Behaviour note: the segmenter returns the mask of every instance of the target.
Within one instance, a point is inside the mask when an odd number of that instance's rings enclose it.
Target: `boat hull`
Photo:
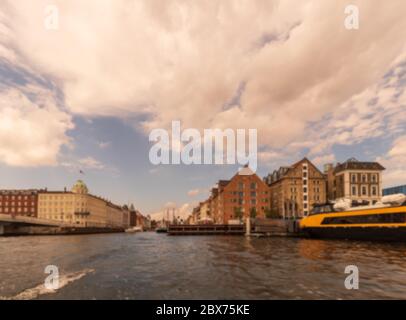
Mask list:
[[[379,241],[402,242],[406,242],[406,227],[313,227],[302,229],[308,236],[312,238],[339,239],[358,240]]]

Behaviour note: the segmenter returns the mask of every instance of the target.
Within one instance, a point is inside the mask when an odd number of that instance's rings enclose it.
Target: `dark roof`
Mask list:
[[[306,157],[304,157],[304,158],[290,166],[282,166],[277,170],[276,170],[271,174],[270,174],[266,177],[263,179],[268,180],[269,185],[279,181],[288,175],[290,171],[291,170],[295,168],[301,163],[306,161],[312,166],[322,175],[325,175]],[[275,180],[273,179],[274,175],[276,175],[276,179]]]
[[[229,185],[227,184],[231,181],[229,180],[219,180],[219,181],[218,185],[223,187]]]
[[[381,171],[386,169],[383,166],[377,162],[371,162],[359,161],[354,158],[352,158],[341,164],[339,162],[334,169],[334,173],[340,172],[346,170],[376,170]]]

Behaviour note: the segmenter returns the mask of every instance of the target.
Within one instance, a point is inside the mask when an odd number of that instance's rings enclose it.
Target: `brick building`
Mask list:
[[[289,167],[282,167],[266,177],[264,179],[270,189],[271,210],[273,215],[285,218],[298,217],[302,217],[309,214],[314,204],[326,202],[326,176],[312,163],[306,158],[305,158]]]
[[[264,217],[266,212],[270,210],[269,205],[269,188],[251,169],[245,167],[229,180],[220,180],[215,188],[212,189],[211,194],[207,202],[207,211],[215,224],[227,224],[232,221],[243,219],[250,216]]]
[[[38,194],[40,190],[0,190],[0,214],[19,215],[23,216],[36,217],[38,216]]]
[[[382,196],[382,173],[385,168],[377,162],[369,162],[359,161],[354,158],[352,158],[343,163],[339,163],[335,166],[331,165],[326,165],[325,171],[326,170],[328,182],[327,181],[328,197],[329,200],[335,200],[344,198],[362,202],[362,201],[366,201],[372,204],[380,200]]]

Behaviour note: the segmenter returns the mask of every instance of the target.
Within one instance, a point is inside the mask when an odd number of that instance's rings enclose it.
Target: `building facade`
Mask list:
[[[221,224],[236,223],[249,217],[264,217],[266,212],[270,210],[269,205],[269,188],[249,167],[245,167],[229,180],[220,180],[215,188],[212,189],[210,197],[205,203],[207,203],[207,212],[214,223]]]
[[[264,180],[270,188],[270,204],[272,215],[276,217],[287,218],[299,218],[308,215],[315,204],[326,203],[326,176],[312,163],[306,158],[305,158],[289,167],[282,167],[265,177]]]
[[[388,195],[399,194],[405,194],[406,196],[406,185],[401,185],[403,186],[399,186],[387,188],[383,189],[383,194],[384,196]]]
[[[359,202],[366,202],[373,204],[380,200],[382,196],[382,173],[385,169],[383,166],[376,162],[369,162],[359,161],[354,158],[352,158],[343,163],[339,163],[335,166],[331,165],[326,166],[328,193],[328,199],[332,201],[340,199],[348,199]]]
[[[41,190],[0,190],[0,214],[7,214],[17,216],[38,217],[38,194]]]
[[[189,220],[186,222],[189,224],[208,224],[213,223],[213,220],[211,216],[211,204],[210,199],[207,200],[199,203],[199,205],[193,209],[192,213]]]
[[[130,223],[130,218],[128,209],[122,207],[114,204],[102,198],[90,194],[86,185],[80,179],[73,187],[71,191],[50,191],[44,190],[38,193],[38,217],[42,219],[47,219],[84,227],[98,227],[121,228],[127,228]]]

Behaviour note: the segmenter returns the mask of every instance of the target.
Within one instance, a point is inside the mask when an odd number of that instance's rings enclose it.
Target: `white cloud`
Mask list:
[[[348,1],[301,1],[291,0],[193,1],[169,0],[164,2],[156,0],[136,1],[119,0],[55,1],[60,13],[60,28],[56,31],[46,30],[43,25],[45,7],[50,1],[7,0],[0,18],[0,42],[8,44],[0,47],[0,54],[12,61],[23,60],[26,65],[55,81],[63,92],[66,106],[71,114],[91,116],[110,115],[124,118],[147,114],[143,129],[168,127],[172,120],[182,120],[182,126],[200,128],[258,128],[259,145],[264,148],[259,157],[264,161],[275,161],[278,150],[283,149],[285,154],[297,151],[299,147],[308,146],[312,157],[319,158],[322,153],[331,153],[331,145],[356,143],[372,137],[382,137],[387,132],[399,134],[406,119],[400,103],[391,100],[398,91],[389,84],[398,83],[395,76],[402,72],[402,67],[397,68],[390,83],[378,86],[379,93],[374,92],[378,83],[391,64],[404,62],[406,21],[404,17],[406,6],[404,0],[392,0],[390,6],[384,3],[353,1],[359,6],[362,19],[360,30],[350,31],[344,28],[344,8]],[[381,100],[379,106],[368,106],[369,98],[378,95]],[[399,100],[406,101],[404,93],[399,96]]]
[[[324,155],[313,158],[312,161],[314,164],[320,168],[325,164],[333,163],[336,162],[336,158],[334,154],[326,154],[328,155]]]
[[[385,157],[380,157],[376,160],[386,167],[383,176],[383,182],[385,186],[391,186],[402,185],[406,184],[406,134],[397,138],[393,143],[388,153]]]
[[[53,97],[49,92],[38,87],[17,87],[10,89],[0,87],[0,161],[11,166],[27,166],[56,165],[58,153],[63,145],[69,145],[70,141],[66,134],[67,131],[73,128],[70,115],[61,110],[57,107]],[[30,100],[30,96],[35,96],[35,99]]]
[[[125,116],[146,113],[151,115],[144,124],[146,129],[169,126],[172,120],[179,119],[188,127],[204,128],[217,127],[246,128],[253,127],[259,129],[260,143],[270,147],[282,147],[295,140],[302,138],[309,121],[317,121],[378,80],[390,64],[403,51],[405,23],[404,14],[406,5],[403,0],[393,0],[390,7],[383,3],[356,1],[362,15],[362,26],[357,32],[344,29],[344,8],[348,1],[300,1],[293,0],[257,1],[245,0],[236,2],[218,1],[141,1],[133,2],[122,0],[56,1],[60,14],[61,26],[57,32],[49,32],[42,27],[43,9],[48,1],[12,0],[8,4],[16,10],[9,12],[14,32],[12,43],[32,65],[57,79],[63,89],[69,110],[76,114]],[[352,132],[355,138],[364,136],[366,129],[361,126]],[[336,137],[341,144],[350,138],[344,133]],[[235,99],[236,93],[244,82],[239,99]],[[375,120],[364,126],[378,125]]]
[[[81,158],[78,162],[83,168],[94,169],[100,170],[105,168],[105,166],[99,161],[90,156],[87,157],[82,159]]]
[[[194,197],[200,194],[201,190],[200,192],[200,189],[191,189],[193,190],[189,190],[187,194],[189,195],[187,196]]]
[[[101,149],[105,149],[109,147],[110,147],[111,143],[109,142],[102,141],[98,143],[99,148]]]
[[[158,221],[163,219],[161,218],[168,219],[172,219],[173,215],[175,215],[175,217],[179,217],[184,220],[190,215],[193,208],[192,204],[188,203],[185,203],[178,207],[175,202],[168,202],[165,206],[164,210],[150,214],[151,218],[152,219]],[[172,209],[176,209],[173,212]]]

